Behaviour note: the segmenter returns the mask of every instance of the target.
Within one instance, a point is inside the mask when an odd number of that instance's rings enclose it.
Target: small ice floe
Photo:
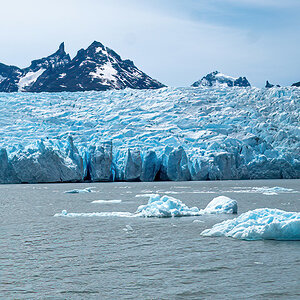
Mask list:
[[[221,196],[214,198],[206,207],[202,212],[203,212],[206,214],[217,214],[221,213],[236,214],[237,212],[237,201],[225,196]]]
[[[204,221],[196,219],[197,220],[193,220],[193,223],[204,223]]]
[[[120,203],[123,201],[121,200],[95,200],[90,203],[92,203],[105,204],[109,204]]]
[[[133,232],[134,230],[130,225],[126,225],[125,228],[123,228],[124,231],[128,233],[129,232]]]
[[[148,198],[156,195],[158,194],[150,193],[148,194],[138,194],[134,197],[139,198]]]
[[[278,193],[292,193],[296,192],[292,189],[281,187],[275,186],[277,187],[255,187],[251,190],[253,190],[253,192],[261,193],[265,195],[278,195]]]
[[[64,210],[60,213],[58,213],[53,216],[56,217],[96,217],[134,217],[134,214],[133,214],[129,212],[101,212],[83,213],[69,213],[65,210]]]
[[[215,225],[210,229],[205,230],[200,234],[203,236],[223,236],[246,240],[261,240],[265,239],[280,240],[300,240],[300,212],[287,212],[277,209],[262,208],[260,209],[256,209],[242,214],[237,218],[219,223]]]
[[[92,190],[96,187],[87,187],[89,188],[81,189],[75,189],[63,192],[66,193],[74,194],[81,193],[86,193],[95,192]]]

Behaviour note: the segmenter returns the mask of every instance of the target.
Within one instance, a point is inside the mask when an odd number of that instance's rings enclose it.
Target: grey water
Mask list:
[[[265,207],[282,209],[286,211],[300,211],[300,180],[262,180],[254,181],[182,182],[68,184],[0,185],[0,201],[1,205],[0,218],[0,255],[1,271],[0,299],[300,299],[300,241],[245,241],[222,237],[215,238],[199,236],[202,231],[223,220],[236,217],[236,215],[210,215],[197,217],[165,218],[78,217],[70,218],[53,216],[63,210],[80,213],[91,212],[135,212],[138,206],[146,203],[148,199],[135,196],[146,193],[157,193],[169,195],[179,199],[189,206],[205,207],[214,197],[222,195],[228,196],[238,201],[238,214],[257,208]],[[256,191],[252,188],[265,186],[270,187],[281,186],[295,191],[268,195]],[[94,186],[92,193],[67,194],[63,191]],[[123,200],[119,203],[91,203],[95,200]]]

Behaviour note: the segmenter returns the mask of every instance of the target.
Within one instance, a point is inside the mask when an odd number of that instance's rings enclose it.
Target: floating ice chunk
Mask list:
[[[89,188],[81,189],[75,189],[63,192],[65,193],[69,193],[73,194],[80,193],[86,193],[93,192],[94,187],[87,187]]]
[[[128,232],[132,231],[131,232],[135,230],[131,227],[133,226],[127,225],[126,224],[125,228],[123,228],[124,231],[128,233]]]
[[[266,195],[277,195],[279,193],[292,193],[296,192],[292,189],[281,187],[275,186],[277,187],[270,187],[272,188],[266,187],[254,187],[253,190],[255,192],[262,193]]]
[[[152,193],[150,194],[137,194],[135,197],[139,198],[137,197],[143,197],[147,198],[157,195],[157,194]]]
[[[129,212],[101,212],[83,213],[69,213],[65,210],[64,210],[60,213],[58,213],[53,216],[56,217],[134,217],[135,215]]]
[[[148,204],[139,206],[135,213],[125,212],[104,212],[82,213],[68,213],[64,210],[60,213],[53,215],[56,217],[60,216],[67,217],[138,217],[171,217],[194,216],[199,216],[207,214],[226,213],[237,213],[237,205],[236,201],[224,196],[222,196],[215,198],[209,203],[205,209],[198,210],[200,209],[196,207],[190,208],[181,201],[180,200],[166,195],[162,196],[158,194],[150,194],[150,197],[148,201]],[[91,203],[120,203],[122,200],[96,200]]]
[[[204,210],[201,210],[202,213],[202,211],[206,214],[216,214],[223,213],[236,214],[237,212],[237,201],[225,196],[221,196],[214,198],[206,207]]]
[[[160,197],[161,196],[157,194],[153,194],[150,198],[147,205],[143,205],[139,206],[136,212],[137,216],[148,217],[171,217],[192,216],[199,215],[199,208],[195,207],[190,208],[181,201],[172,197],[168,196],[164,196]]]
[[[197,220],[193,220],[193,223],[204,223],[204,221],[202,220],[195,219]]]
[[[90,203],[106,204],[120,203],[123,201],[121,200],[95,200]]]
[[[262,208],[247,212],[234,219],[225,221],[214,225],[211,229],[207,229],[202,232],[201,235],[206,236],[223,236],[232,237],[237,239],[252,240],[270,239],[277,240],[300,240],[300,212],[287,212],[277,209]]]

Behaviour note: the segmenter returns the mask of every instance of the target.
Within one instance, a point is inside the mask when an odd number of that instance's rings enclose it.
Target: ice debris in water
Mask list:
[[[276,186],[271,188],[267,187],[257,187],[253,188],[254,191],[259,193],[263,193],[265,195],[277,195],[279,193],[291,193],[296,192],[292,189],[281,187]]]
[[[121,200],[95,200],[90,203],[106,204],[120,203],[123,201]]]
[[[210,229],[205,230],[200,234],[203,236],[223,236],[232,237],[237,239],[250,240],[260,240],[264,239],[281,240],[300,240],[300,212],[287,212],[277,209],[262,208],[260,209],[256,209],[242,214],[235,219],[224,221],[215,225]]]
[[[91,190],[95,187],[87,187],[89,188],[81,189],[75,189],[63,192],[66,193],[74,194],[79,193],[86,193],[93,192],[93,190]]]
[[[128,232],[132,231],[131,232],[135,230],[131,227],[133,226],[127,225],[126,224],[125,228],[123,228],[124,231],[128,233]]]
[[[100,212],[82,213],[69,213],[65,210],[64,209],[61,213],[57,213],[53,216],[56,217],[71,217],[69,218],[77,217],[134,217],[134,214],[133,214],[129,212]]]

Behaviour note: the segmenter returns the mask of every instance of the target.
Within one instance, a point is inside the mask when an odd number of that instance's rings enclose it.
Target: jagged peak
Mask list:
[[[105,49],[105,46],[101,43],[97,41],[95,41],[86,49],[93,49],[94,48],[95,49],[99,47],[103,49]]]

